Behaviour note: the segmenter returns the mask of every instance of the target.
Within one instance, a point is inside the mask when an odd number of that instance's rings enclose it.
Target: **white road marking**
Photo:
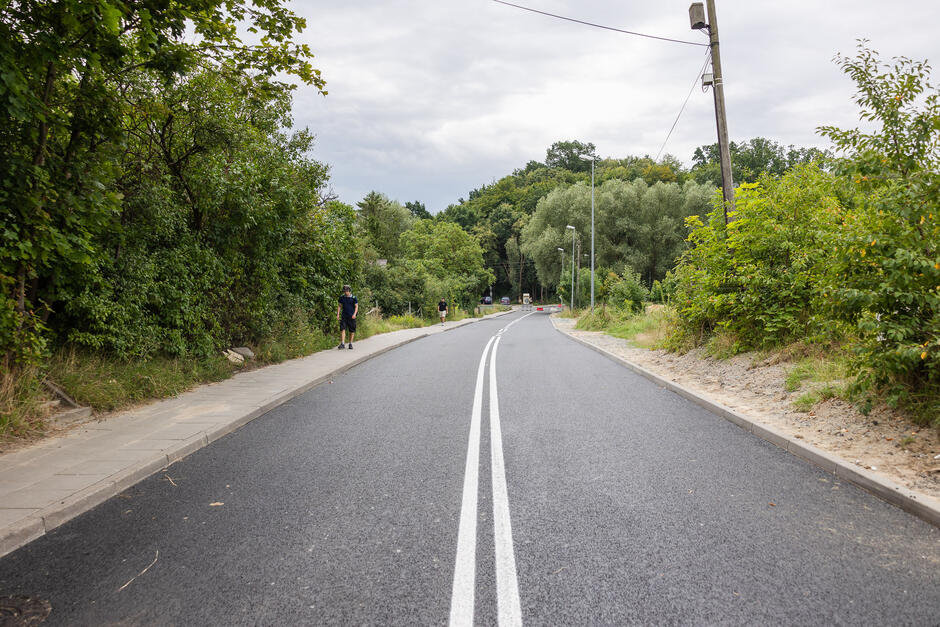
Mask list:
[[[473,624],[474,613],[476,536],[479,456],[483,388],[486,358],[495,339],[490,337],[479,364],[473,403],[465,473],[453,584],[450,617],[450,626],[469,626]]]
[[[497,587],[498,624],[502,627],[522,625],[520,600],[519,596],[513,545],[509,505],[504,463],[496,375],[496,360],[499,337],[493,345],[490,360],[490,436],[495,552],[495,564]]]
[[[514,555],[502,443],[495,364],[496,348],[502,335],[515,323],[535,313],[534,311],[511,322],[490,338],[482,354],[478,369],[472,410],[458,535],[449,624],[454,627],[472,626],[474,618],[478,492],[479,481],[478,477],[484,379],[486,360],[490,355],[490,383],[491,471],[493,487],[495,562],[497,593],[498,626],[521,626],[521,609]]]
[[[498,331],[497,335],[501,335],[513,325],[529,316],[533,315],[536,311],[533,311],[513,321]]]

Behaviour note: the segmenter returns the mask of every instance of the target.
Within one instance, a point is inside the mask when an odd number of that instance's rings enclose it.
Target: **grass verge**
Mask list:
[[[48,406],[49,396],[42,384],[44,378],[54,381],[80,404],[91,407],[96,411],[115,411],[148,401],[174,396],[201,384],[223,380],[242,370],[277,363],[333,348],[339,341],[339,332],[326,334],[317,329],[297,324],[252,347],[256,357],[254,361],[241,365],[233,364],[221,355],[206,358],[188,357],[154,357],[144,360],[120,360],[107,355],[73,348],[60,350],[49,358],[42,371],[35,368],[4,368],[0,373],[0,442],[36,437],[45,431],[45,421],[51,411]],[[403,329],[426,327],[431,321],[408,315],[385,318],[365,315],[359,318],[356,340]],[[470,318],[473,314],[460,311],[454,319]]]
[[[659,348],[670,332],[673,316],[671,310],[658,306],[649,306],[640,314],[603,307],[595,309],[593,313],[589,311],[581,311],[576,326],[579,330],[599,331],[626,340],[633,346],[641,348]]]
[[[71,349],[60,351],[51,358],[48,365],[48,377],[59,385],[80,404],[92,407],[98,411],[108,411],[126,407],[151,399],[173,396],[189,389],[195,384],[222,380],[229,377],[239,369],[222,356],[203,359],[156,357],[141,361],[135,360],[117,360],[103,355]]]
[[[23,439],[41,435],[45,429],[44,420],[50,411],[46,403],[49,399],[43,388],[36,368],[4,365],[5,366],[0,372],[0,442],[15,439]]]

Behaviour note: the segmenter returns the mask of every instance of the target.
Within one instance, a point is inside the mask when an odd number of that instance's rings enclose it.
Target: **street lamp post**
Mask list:
[[[566,229],[572,229],[572,265],[571,270],[572,276],[570,290],[571,288],[571,303],[570,308],[573,313],[574,297],[574,267],[575,243],[576,231],[575,227],[571,225],[567,225]]]
[[[595,228],[594,222],[595,190],[595,157],[592,155],[578,155],[583,160],[591,160],[591,256],[590,260],[591,274],[591,310],[594,311],[595,297],[595,280],[594,276],[595,272],[594,266],[595,250],[594,236]]]

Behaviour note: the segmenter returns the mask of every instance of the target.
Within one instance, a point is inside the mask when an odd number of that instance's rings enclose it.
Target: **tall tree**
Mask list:
[[[81,281],[84,273],[94,272],[100,253],[95,238],[112,227],[122,200],[112,185],[119,174],[116,164],[126,144],[126,121],[136,116],[128,107],[122,85],[129,73],[145,74],[155,90],[171,85],[200,65],[231,76],[246,76],[251,91],[289,89],[277,76],[291,74],[322,90],[324,82],[310,64],[310,49],[294,43],[292,37],[304,27],[304,21],[285,8],[281,0],[208,0],[172,4],[159,0],[64,0],[56,2],[13,0],[0,5],[0,195],[6,236],[0,246],[0,329],[0,343],[9,355],[11,346],[31,346],[32,360],[42,350],[45,326],[63,298],[62,287]],[[259,44],[245,45],[238,35],[248,29],[260,35]],[[26,358],[22,350],[14,358]]]
[[[389,260],[397,259],[400,255],[400,236],[411,227],[414,222],[411,212],[399,203],[376,191],[372,191],[363,198],[357,205],[360,225],[377,257]]]
[[[557,141],[548,148],[545,162],[548,167],[560,168],[575,172],[585,172],[591,170],[591,162],[581,159],[581,155],[594,155],[596,151],[594,143],[571,140],[569,141]]]
[[[702,215],[707,211],[712,192],[709,187],[690,182],[681,187],[675,183],[657,183],[650,187],[641,178],[630,182],[613,179],[598,186],[595,196],[595,241],[596,267],[610,269],[620,274],[626,269],[639,273],[647,284],[664,277],[684,248],[685,233],[684,220],[691,215]],[[576,262],[590,247],[590,187],[582,182],[569,187],[556,189],[541,200],[536,211],[522,231],[521,252],[534,260],[541,284],[550,287],[557,286],[561,271],[561,256],[557,249],[564,248],[570,260],[572,236],[566,225],[575,226]]]
[[[824,165],[831,161],[832,155],[827,151],[814,148],[800,148],[792,145],[785,147],[775,141],[761,137],[757,137],[744,142],[730,142],[729,148],[731,155],[735,183],[753,183],[764,173],[779,177],[796,165],[816,161]],[[712,144],[698,147],[693,154],[693,166],[691,174],[696,181],[717,186],[721,185],[719,144]]]
[[[405,206],[410,212],[413,217],[417,219],[432,219],[433,217],[427,209],[425,205],[419,201],[413,201],[411,202],[406,202]]]

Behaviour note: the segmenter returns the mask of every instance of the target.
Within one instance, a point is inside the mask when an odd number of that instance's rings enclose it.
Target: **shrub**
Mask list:
[[[642,283],[638,274],[629,270],[625,270],[622,275],[611,274],[605,283],[607,296],[607,303],[616,310],[636,313],[643,310],[649,293]]]
[[[823,305],[824,294],[821,288],[833,254],[823,246],[827,234],[837,230],[840,206],[833,192],[835,185],[834,177],[811,164],[794,167],[780,180],[765,175],[755,184],[742,185],[737,191],[734,218],[726,227],[719,199],[705,224],[696,217],[689,219],[691,248],[682,256],[676,270],[675,305],[681,317],[678,332],[704,338],[721,328],[742,339],[741,349],[767,347],[818,332],[822,323],[815,314]]]
[[[940,422],[940,150],[940,91],[929,83],[930,65],[901,57],[888,66],[862,41],[856,58],[837,57],[838,64],[857,82],[856,103],[861,107],[861,117],[876,124],[874,133],[825,127],[819,129],[846,156],[836,166],[846,180],[846,209],[840,230],[829,244],[838,251],[826,288],[831,297],[830,315],[854,326],[861,338],[857,365],[862,368],[862,383],[887,392],[889,404],[916,404],[936,422]]]

